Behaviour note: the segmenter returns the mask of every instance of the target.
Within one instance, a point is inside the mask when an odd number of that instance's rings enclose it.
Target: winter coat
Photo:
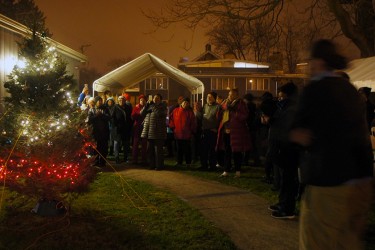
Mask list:
[[[246,123],[248,116],[248,112],[247,107],[245,103],[242,99],[237,99],[227,106],[227,102],[223,102],[222,107],[222,111],[220,112],[219,119],[221,120],[219,128],[218,136],[217,141],[217,150],[224,150],[223,134],[225,133],[225,128],[230,129],[230,143],[232,152],[244,152],[248,151],[252,149],[249,130]],[[225,111],[229,112],[229,120],[225,122]]]
[[[145,117],[141,115],[141,110],[142,110],[144,106],[142,106],[139,104],[137,104],[133,109],[131,115],[131,117],[133,121],[133,136],[137,138],[139,138],[141,135],[143,127],[143,122]]]
[[[299,153],[297,146],[291,143],[290,142],[288,137],[290,130],[292,120],[295,113],[295,101],[292,99],[285,99],[277,103],[277,107],[276,111],[270,119],[269,138],[269,145],[267,153],[267,157],[275,164],[283,169],[287,168],[292,169],[296,169],[298,165]]]
[[[96,141],[107,140],[109,139],[109,122],[111,118],[108,110],[106,106],[102,105],[98,108],[93,108],[89,109],[87,123],[92,126],[92,132],[93,136]]]
[[[222,106],[218,105],[216,102],[212,104],[208,104],[208,103],[203,106],[203,109],[199,110],[196,111],[196,118],[202,120],[202,129],[205,130],[210,130],[217,131],[219,124],[218,115]]]
[[[178,107],[173,110],[173,114],[172,118],[169,122],[169,126],[174,132],[175,139],[184,140],[190,140],[195,132],[196,132],[197,126],[196,118],[191,108],[186,108]]]
[[[113,118],[113,124],[112,133],[114,140],[119,141],[126,139],[128,135],[128,131],[129,129],[127,125],[126,105],[122,106],[116,104],[115,107],[112,118]]]
[[[373,157],[370,139],[369,138],[364,110],[364,103],[361,99],[355,87],[349,82],[343,78],[339,77],[325,77],[316,81],[312,81],[304,88],[296,113],[293,128],[299,128],[308,129],[312,134],[312,141],[310,145],[303,150],[302,161],[300,167],[302,183],[318,186],[335,186],[340,185],[350,180],[373,176]]]
[[[157,104],[151,103],[153,104],[147,103],[145,106],[141,111],[141,115],[144,116],[143,129],[141,134],[141,138],[165,140],[166,138],[166,129],[167,131],[166,121],[167,109],[165,104],[161,102],[161,103]]]

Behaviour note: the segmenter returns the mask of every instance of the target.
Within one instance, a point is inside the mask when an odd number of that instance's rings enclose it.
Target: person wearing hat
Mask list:
[[[371,88],[367,87],[362,87],[358,89],[358,91],[360,94],[365,103],[366,107],[366,118],[368,126],[368,130],[371,131],[372,126],[372,122],[374,118],[375,112],[374,114],[375,105],[371,102],[369,98],[371,93]]]
[[[144,164],[147,162],[147,139],[141,137],[142,130],[143,126],[144,117],[141,115],[141,111],[144,107],[146,103],[146,98],[143,94],[138,97],[139,103],[133,108],[132,112],[131,117],[134,122],[133,125],[133,139],[132,154],[132,158],[133,164],[138,164],[139,145],[141,145],[141,163]]]
[[[88,114],[88,118],[87,120],[88,124],[92,126],[92,132],[94,139],[96,142],[96,149],[98,154],[96,159],[95,164],[100,167],[104,167],[106,164],[106,158],[108,154],[109,127],[110,115],[107,108],[103,103],[103,99],[99,96],[96,96],[93,101],[94,105],[93,107],[89,109]]]
[[[197,118],[198,119],[202,120],[201,127],[202,125],[202,138],[201,143],[204,147],[201,147],[200,161],[201,163],[200,170],[208,170],[212,171],[216,169],[217,158],[215,148],[216,147],[217,135],[219,124],[218,114],[219,114],[221,107],[216,103],[216,99],[217,95],[216,92],[211,92],[207,94],[206,101],[202,108],[195,108],[194,111]]]
[[[192,137],[196,130],[196,119],[194,113],[190,107],[190,99],[185,97],[182,102],[180,107],[174,109],[173,112],[172,119],[169,120],[169,126],[174,132],[174,136],[176,140],[177,144],[177,165],[181,166],[183,162],[183,158],[185,158],[186,165],[189,167],[192,161],[191,142]]]
[[[300,181],[306,185],[301,202],[300,221],[300,249],[363,249],[362,238],[373,197],[373,156],[364,109],[364,103],[355,87],[347,80],[336,74],[334,70],[344,70],[347,66],[347,60],[336,51],[336,46],[329,40],[318,40],[312,45],[310,62],[311,74],[311,80],[303,89],[289,136],[292,142],[299,144],[303,150],[300,166]]]

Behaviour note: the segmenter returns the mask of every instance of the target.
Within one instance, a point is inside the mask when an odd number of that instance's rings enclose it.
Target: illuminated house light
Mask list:
[[[269,66],[267,65],[263,65],[254,63],[244,62],[235,62],[234,64],[234,68],[269,68]]]

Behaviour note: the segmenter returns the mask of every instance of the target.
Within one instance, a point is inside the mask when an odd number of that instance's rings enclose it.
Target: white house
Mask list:
[[[7,94],[3,84],[7,79],[7,75],[12,71],[13,67],[17,64],[18,60],[18,46],[17,42],[19,42],[26,36],[30,35],[31,31],[25,26],[5,16],[0,14],[0,100]],[[57,50],[59,54],[67,63],[67,73],[74,75],[75,79],[79,80],[79,66],[83,63],[87,61],[87,57],[84,55],[66,46],[51,39],[47,38],[48,42],[54,45]],[[3,106],[0,101],[0,112],[2,110]]]

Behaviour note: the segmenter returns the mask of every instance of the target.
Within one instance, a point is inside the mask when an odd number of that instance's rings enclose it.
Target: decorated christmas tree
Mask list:
[[[92,159],[87,157],[87,149],[90,143],[84,136],[89,133],[85,129],[85,114],[79,111],[70,91],[77,86],[72,75],[67,75],[66,64],[46,38],[39,36],[34,32],[32,36],[19,43],[19,61],[12,71],[4,85],[9,94],[4,101],[5,110],[0,116],[0,130],[1,134],[0,141],[0,179],[9,189],[31,197],[41,198],[51,200],[63,200],[70,193],[83,191],[95,176],[95,169],[91,167]]]

